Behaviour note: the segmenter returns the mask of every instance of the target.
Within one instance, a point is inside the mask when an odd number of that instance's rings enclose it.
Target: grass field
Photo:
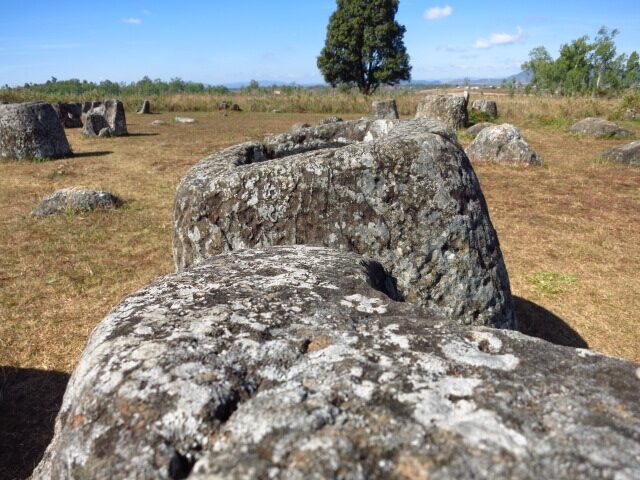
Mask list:
[[[286,130],[295,122],[317,123],[325,113],[194,112],[195,125],[174,124],[170,113],[142,116],[128,112],[129,137],[106,139],[82,139],[79,129],[66,131],[76,157],[43,163],[0,162],[0,384],[14,382],[25,372],[38,372],[31,384],[27,381],[19,392],[58,398],[64,388],[64,375],[72,370],[93,327],[126,295],[173,270],[171,247],[171,208],[177,182],[196,161],[225,146]],[[598,162],[598,153],[626,141],[573,138],[566,130],[571,119],[590,114],[608,116],[614,109],[613,101],[538,99],[505,96],[498,99],[503,121],[514,122],[543,158],[544,167],[532,168],[487,164],[475,166],[499,236],[516,300],[517,312],[527,332],[569,345],[585,344],[597,351],[640,363],[640,169]],[[107,190],[128,200],[126,208],[117,211],[73,214],[41,219],[30,218],[30,212],[44,195],[66,186],[84,186]],[[28,473],[50,435],[50,426],[57,407],[47,407],[47,418],[27,434],[17,425],[12,442],[28,442],[31,453],[15,461],[17,475]],[[623,124],[640,137],[640,122]],[[151,120],[167,120],[165,126],[150,126]],[[401,110],[406,111],[418,100],[412,97]],[[38,403],[19,408],[32,408],[37,418]],[[47,390],[47,380],[58,386]],[[0,452],[0,476],[4,458]]]

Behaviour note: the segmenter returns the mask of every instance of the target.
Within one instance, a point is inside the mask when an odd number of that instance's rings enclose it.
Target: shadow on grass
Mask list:
[[[125,136],[132,137],[138,137],[153,136],[157,136],[161,134],[157,133],[129,133]]]
[[[514,305],[521,332],[530,336],[537,337],[558,345],[568,346],[578,348],[588,348],[587,342],[571,327],[564,321],[553,313],[538,305],[520,297],[514,296]]]
[[[53,435],[54,422],[61,405],[63,395],[70,376],[61,372],[0,366],[0,479],[24,479],[29,477],[42,456]]]
[[[96,152],[88,152],[74,153],[72,157],[68,157],[71,158],[78,158],[89,157],[104,156],[114,153],[111,151],[98,151]]]

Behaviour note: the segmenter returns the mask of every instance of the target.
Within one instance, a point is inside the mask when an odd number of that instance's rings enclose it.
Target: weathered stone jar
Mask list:
[[[355,141],[341,148],[323,148],[337,137],[333,129],[330,137],[318,139],[319,150],[312,150],[311,129],[281,137],[283,145],[271,138],[267,143],[251,142],[231,147],[203,160],[191,169],[178,187],[174,208],[174,254],[178,270],[200,263],[208,256],[241,249],[286,244],[318,245],[354,251],[381,263],[396,280],[401,294],[407,301],[432,308],[465,324],[489,325],[510,328],[515,326],[509,281],[500,249],[477,178],[453,131],[440,122],[413,120],[395,125],[386,135],[372,141]],[[342,121],[344,132],[338,137],[347,142],[348,132],[357,131],[360,139],[367,131]],[[300,148],[306,153],[285,155]]]
[[[61,158],[71,156],[72,153],[63,128],[55,111],[49,103],[39,102],[0,105],[0,158],[12,160],[25,160],[32,159],[43,160]]]

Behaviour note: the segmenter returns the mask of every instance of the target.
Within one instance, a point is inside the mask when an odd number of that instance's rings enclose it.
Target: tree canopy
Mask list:
[[[529,52],[529,60],[522,65],[523,69],[533,74],[533,79],[528,88],[564,95],[582,95],[590,93],[597,94],[607,92],[615,92],[637,85],[640,80],[640,59],[638,53],[634,51],[628,56],[624,54],[617,55],[615,38],[619,33],[617,29],[610,30],[602,26],[592,42],[586,35],[561,46],[558,58],[554,60],[544,47],[538,47]]]
[[[318,58],[317,64],[326,81],[333,86],[341,85],[356,86],[365,95],[371,95],[381,84],[392,85],[404,80],[410,80],[411,68],[403,39],[406,28],[395,21],[399,0],[337,0],[337,8],[329,20],[325,45]]]

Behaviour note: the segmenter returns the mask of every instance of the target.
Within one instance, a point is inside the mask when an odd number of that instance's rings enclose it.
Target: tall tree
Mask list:
[[[532,73],[531,85],[536,87],[541,90],[555,90],[557,81],[555,77],[554,61],[546,48],[542,46],[535,48],[529,53],[529,61],[522,64],[522,70]]]
[[[595,88],[597,91],[603,85],[603,81],[612,68],[616,54],[616,48],[614,40],[619,32],[617,29],[610,30],[603,26],[600,28],[593,44],[593,51],[591,60],[595,70],[596,79]]]
[[[624,77],[624,85],[627,87],[633,86],[640,83],[640,56],[637,51],[633,51],[629,56],[626,63]]]
[[[403,39],[406,28],[395,21],[399,0],[337,0],[337,8],[329,20],[325,45],[317,60],[317,64],[326,81],[334,87],[341,84],[356,86],[365,95],[371,95],[382,84],[393,85],[403,80],[410,80],[411,68]]]

